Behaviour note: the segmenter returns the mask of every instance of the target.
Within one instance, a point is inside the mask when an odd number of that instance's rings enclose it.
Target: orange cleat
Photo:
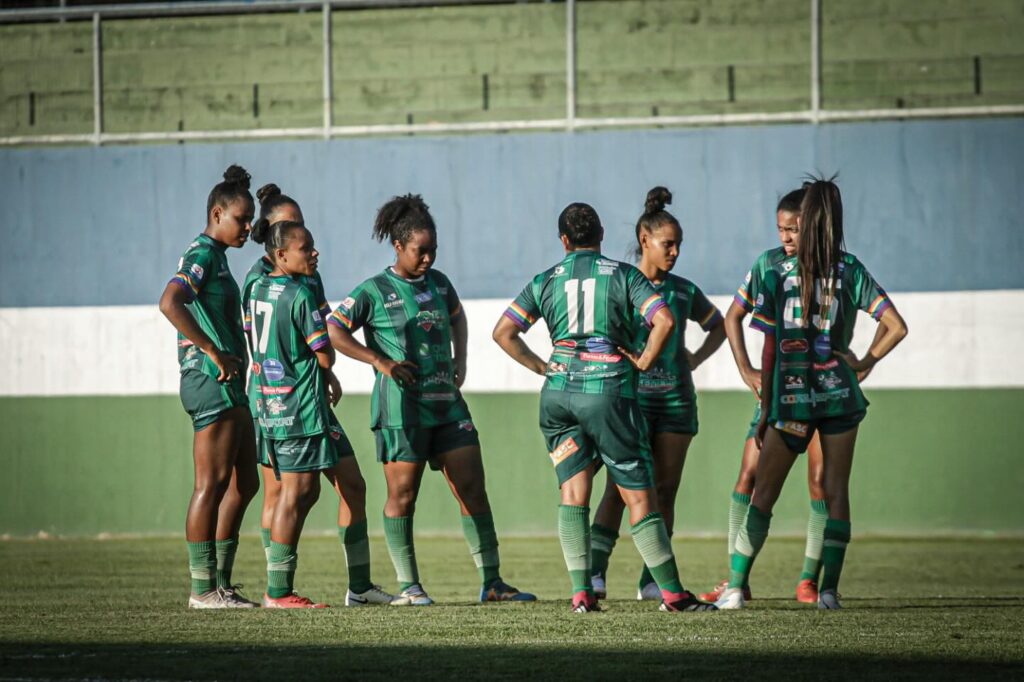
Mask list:
[[[711,591],[699,595],[699,599],[703,601],[713,603],[719,600],[728,587],[728,580],[724,580]],[[749,586],[743,588],[743,597],[746,602],[752,599]]]
[[[819,592],[817,583],[810,579],[804,579],[799,582],[796,588],[796,600],[801,603],[817,604],[819,599]]]
[[[317,603],[306,597],[301,596],[294,592],[286,596],[278,598],[272,598],[268,594],[264,594],[261,605],[265,608],[276,608],[285,609],[306,608],[321,609],[330,607],[324,603]]]

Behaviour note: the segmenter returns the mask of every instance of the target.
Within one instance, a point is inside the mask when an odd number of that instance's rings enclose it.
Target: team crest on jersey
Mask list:
[[[425,331],[429,332],[435,327],[439,330],[444,329],[444,323],[442,314],[436,311],[428,311],[417,312],[416,319],[417,325]]]
[[[471,420],[463,420],[457,423],[457,427],[462,430],[469,432],[473,431],[475,427]]]
[[[809,347],[807,341],[804,339],[783,339],[780,344],[780,349],[783,354],[804,353],[808,351]]]
[[[579,447],[574,439],[570,437],[557,446],[549,455],[554,466],[556,466],[568,457],[579,450]]]
[[[806,422],[788,421],[779,421],[776,425],[777,429],[786,433],[800,437],[805,437],[808,433],[809,427]]]
[[[843,382],[834,371],[826,371],[818,374],[817,378],[819,384],[829,391],[839,387]]]
[[[786,262],[782,264],[782,268],[784,272],[788,273],[794,269],[795,265],[793,262]]]
[[[559,265],[554,268],[553,275],[558,276],[566,274],[566,269],[564,265]]]

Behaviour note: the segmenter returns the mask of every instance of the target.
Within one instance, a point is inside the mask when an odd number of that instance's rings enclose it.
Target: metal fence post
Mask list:
[[[576,15],[576,5],[575,0],[566,0],[566,128],[571,131],[576,127]]]
[[[323,139],[330,139],[333,122],[333,93],[332,70],[332,19],[330,2],[324,2],[322,8],[323,33]]]
[[[811,8],[811,32],[810,36],[811,48],[811,106],[812,122],[816,124],[820,122],[821,108],[821,0],[810,0]]]
[[[101,144],[101,138],[103,130],[103,95],[102,72],[102,61],[101,18],[99,12],[94,12],[93,17],[93,98],[94,119],[93,142],[97,146]]]

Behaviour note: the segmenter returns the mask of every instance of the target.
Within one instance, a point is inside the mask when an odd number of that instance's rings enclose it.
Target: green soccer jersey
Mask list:
[[[417,380],[413,385],[403,386],[393,379],[377,372],[371,399],[371,428],[431,427],[469,419],[469,411],[456,384],[452,344],[451,321],[462,314],[461,304],[454,288],[445,275],[433,268],[416,280],[407,280],[399,276],[390,268],[363,282],[331,313],[328,323],[353,332],[364,327],[366,345],[376,352],[397,362],[410,361],[416,365]]]
[[[312,291],[298,280],[285,276],[272,277],[268,275],[259,278],[252,287],[248,306],[251,323],[250,334],[254,381],[258,393],[257,414],[263,436],[275,440],[295,439],[323,434],[328,430],[329,422],[326,388],[315,352],[329,343],[325,324]]]
[[[753,311],[758,294],[762,291],[766,273],[779,265],[787,258],[784,248],[780,246],[763,252],[757,259],[747,274],[734,297],[735,301],[748,313]]]
[[[801,310],[799,267],[795,256],[784,260],[765,274],[763,290],[757,296],[751,326],[775,335],[776,355],[773,392],[769,417],[771,421],[803,421],[851,414],[864,410],[868,403],[861,390],[855,374],[844,361],[834,356],[833,351],[847,352],[854,332],[857,309],[864,310],[878,321],[891,303],[887,295],[855,256],[843,253],[834,296],[826,315],[822,309],[822,283],[818,284],[812,311]],[[810,321],[804,326],[805,315],[810,315]]]
[[[669,274],[663,282],[655,287],[673,314],[677,324],[664,350],[650,369],[639,376],[638,397],[642,408],[661,412],[680,408],[693,402],[695,395],[685,345],[685,320],[692,320],[698,323],[705,332],[722,322],[721,313],[694,283],[684,278]],[[645,346],[649,336],[649,330],[637,312],[636,333],[630,346],[638,352]]]
[[[246,334],[251,336],[251,316],[249,310],[249,305],[252,289],[260,277],[268,275],[273,269],[273,264],[265,257],[261,257],[255,262],[246,275],[242,288],[243,327]],[[318,310],[322,319],[326,319],[331,311],[330,306],[326,299],[325,292],[320,274],[316,272],[313,276],[296,276],[296,280],[310,289],[314,295]],[[251,413],[258,418],[258,402],[260,395],[253,373],[257,368],[253,363],[249,371],[247,393]]]
[[[547,367],[544,390],[563,391],[636,397],[637,373],[633,365],[617,351],[620,346],[627,347],[636,335],[636,326],[642,322],[649,325],[657,311],[666,306],[665,301],[641,272],[631,265],[606,258],[596,251],[583,250],[570,253],[558,264],[533,278],[504,314],[525,332],[542,316],[547,325],[554,349]]]
[[[238,285],[232,277],[226,257],[226,246],[201,233],[190,245],[179,262],[178,269],[171,281],[183,288],[191,301],[185,305],[201,329],[220,351],[242,358],[246,355]],[[179,332],[178,337],[178,358],[181,372],[194,369],[215,378],[221,373],[205,353]]]

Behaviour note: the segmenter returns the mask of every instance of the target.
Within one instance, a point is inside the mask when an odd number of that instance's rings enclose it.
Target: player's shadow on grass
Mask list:
[[[340,645],[276,647],[272,642],[247,642],[236,645],[185,646],[176,644],[43,644],[10,642],[0,644],[0,678],[43,679],[234,679],[255,680],[416,679],[677,679],[684,677],[751,680],[768,678],[811,679],[919,678],[1012,679],[1024,675],[1024,661],[997,663],[974,657],[969,660],[934,656],[835,655],[825,648],[812,654],[751,654],[713,642],[704,643],[681,638],[678,651],[582,647],[574,649],[570,640],[559,648],[543,646],[460,646]]]

